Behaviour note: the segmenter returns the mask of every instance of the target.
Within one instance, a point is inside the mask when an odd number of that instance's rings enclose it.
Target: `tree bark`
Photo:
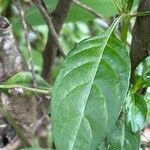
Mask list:
[[[134,26],[132,35],[133,35],[131,47],[131,53],[130,51],[131,61],[131,82],[133,82],[134,78],[134,72],[136,68],[144,59],[150,55],[150,16],[144,16],[140,17],[137,17],[136,21]],[[141,0],[138,8],[138,12],[149,11],[150,9],[150,0]]]
[[[53,36],[49,31],[48,36],[48,38],[47,43],[45,49],[43,53],[43,62],[42,73],[42,77],[49,82],[51,78],[51,74],[52,68],[57,51],[58,48],[57,47],[55,42],[53,38]],[[58,35],[59,35],[60,31],[65,20],[71,4],[72,0],[59,0],[57,6],[55,10],[52,14],[52,22],[55,29]]]
[[[23,57],[18,47],[12,32],[11,26],[6,18],[1,17],[0,20],[0,82],[1,82],[12,76],[18,72],[23,71],[27,71],[27,66]],[[8,96],[1,92],[0,95],[1,102],[4,106],[10,113],[13,118],[16,122],[21,128],[22,131],[31,143],[32,143],[33,138],[34,134],[32,131],[32,126],[35,120],[36,114],[36,105],[35,98],[32,96],[10,95]]]

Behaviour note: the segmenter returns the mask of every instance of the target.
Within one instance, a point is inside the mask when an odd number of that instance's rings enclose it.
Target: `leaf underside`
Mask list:
[[[68,55],[66,59],[63,64],[54,86],[52,94],[52,104],[51,108],[52,112],[52,122],[54,138],[57,150],[94,150],[105,138],[117,119],[123,105],[124,99],[126,95],[128,87],[129,81],[130,67],[130,63],[127,49],[123,43],[114,35],[110,35],[109,30],[97,37],[90,38],[83,41],[76,46]]]

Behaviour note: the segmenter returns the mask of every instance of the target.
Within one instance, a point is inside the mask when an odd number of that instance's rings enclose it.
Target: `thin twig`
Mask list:
[[[14,3],[19,11],[20,16],[22,24],[24,30],[25,40],[27,45],[29,56],[29,62],[31,66],[32,78],[33,79],[32,82],[33,82],[32,86],[35,87],[37,86],[35,75],[35,71],[34,64],[32,58],[32,49],[30,43],[28,39],[28,29],[24,13],[23,8],[22,9],[20,1],[16,0],[12,0],[14,1]]]
[[[143,12],[138,12],[134,14],[131,15],[131,17],[137,17],[146,16],[150,16],[150,11],[145,11]]]
[[[141,133],[145,138],[148,142],[149,143],[150,143],[150,139],[142,132]]]
[[[21,85],[17,85],[13,84],[14,85],[0,85],[0,89],[15,89],[13,90],[17,89],[16,90],[20,88],[20,89],[31,92],[36,93],[47,95],[50,95],[50,91],[52,90],[38,89],[40,88],[33,88]],[[22,94],[24,92],[23,90]],[[21,91],[20,92],[21,94]]]
[[[44,126],[48,127],[46,126],[50,125],[50,117],[48,115],[44,115],[38,120],[37,121],[34,126],[33,129],[35,134],[39,133],[41,129],[43,129]]]
[[[73,3],[78,6],[84,9],[92,14],[97,17],[104,20],[106,23],[107,24],[108,24],[103,16],[96,11],[90,7],[83,3],[78,0],[73,0]]]
[[[43,18],[44,18],[46,23],[47,23],[49,31],[50,31],[53,36],[55,42],[60,52],[63,56],[66,56],[66,54],[61,45],[59,41],[59,38],[56,32],[52,22],[51,20],[51,16],[50,18],[48,11],[45,7],[47,5],[43,5],[44,2],[40,0],[33,0],[33,1],[40,11],[43,16]]]

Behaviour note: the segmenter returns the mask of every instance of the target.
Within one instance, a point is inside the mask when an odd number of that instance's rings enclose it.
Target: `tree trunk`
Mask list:
[[[0,19],[0,83],[18,72],[27,70],[27,66],[24,59],[23,58],[15,40],[14,36],[13,36],[11,27],[7,19],[2,17]],[[33,122],[34,124],[36,114],[35,113],[36,107],[35,98],[32,96],[10,95],[8,96],[1,92],[0,96],[1,98],[1,102],[5,108],[9,111],[12,117],[20,127],[20,128],[25,135],[29,141],[31,144],[33,139],[34,134],[32,128]],[[11,148],[6,148],[9,149]]]
[[[52,68],[57,51],[58,48],[57,47],[55,42],[53,38],[53,36],[49,31],[48,35],[48,39],[47,42],[43,55],[43,62],[42,73],[42,77],[49,82],[51,78],[51,74]],[[59,35],[61,29],[68,13],[72,0],[59,0],[57,6],[55,10],[52,14],[52,22],[55,29],[58,35]]]
[[[131,67],[132,71],[131,78],[131,82],[133,82],[134,78],[134,72],[136,68],[139,64],[140,63],[148,56],[149,56],[150,52],[150,16],[144,16],[140,17],[137,17],[133,30],[133,35],[131,47],[131,54],[130,52],[131,60]],[[150,0],[141,0],[139,5],[138,12],[149,11],[150,9]]]

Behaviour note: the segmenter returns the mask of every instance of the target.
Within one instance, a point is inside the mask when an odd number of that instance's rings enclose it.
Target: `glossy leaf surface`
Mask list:
[[[127,47],[114,35],[111,35],[115,25],[114,25],[102,34],[100,36],[87,39],[79,43],[68,55],[66,59],[63,64],[54,86],[52,96],[52,122],[54,138],[57,150],[63,150],[61,149],[70,150],[80,149],[85,150],[95,150],[98,145],[102,142],[107,135],[109,131],[115,123],[120,112],[127,92],[129,81],[130,68],[130,64]]]

